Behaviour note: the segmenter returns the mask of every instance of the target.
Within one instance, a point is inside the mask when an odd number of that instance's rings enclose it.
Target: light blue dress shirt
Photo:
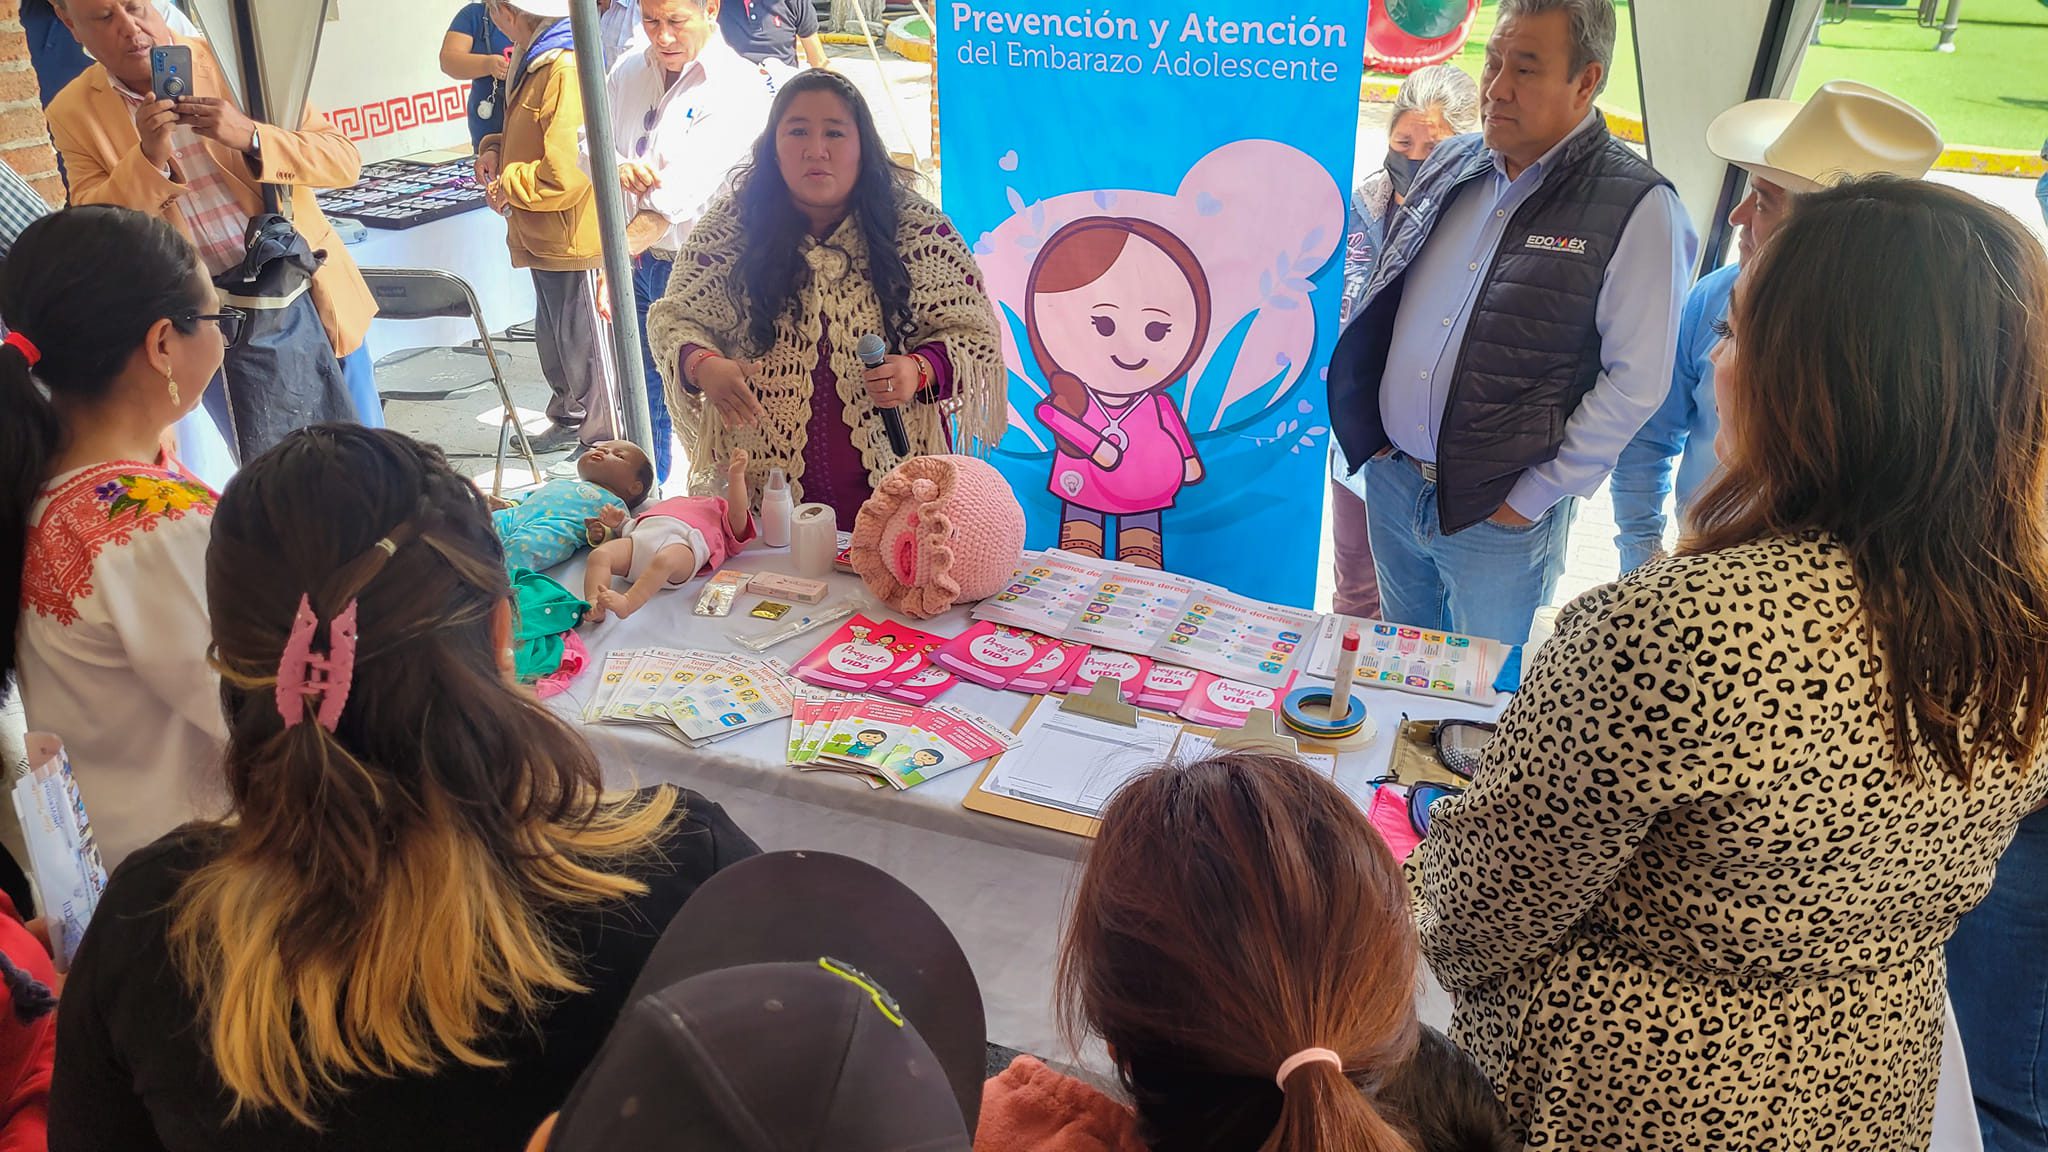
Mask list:
[[[1556,458],[1526,470],[1509,494],[1506,504],[1521,515],[1535,521],[1566,496],[1590,496],[1613,468],[1623,448],[1658,407],[1669,389],[1678,322],[1697,251],[1697,237],[1674,190],[1661,185],[1646,195],[1623,229],[1596,303],[1596,325],[1601,338],[1602,372],[1569,420]],[[1595,110],[1571,134],[1511,181],[1497,152],[1492,171],[1463,188],[1442,215],[1408,272],[1380,390],[1381,415],[1392,445],[1415,459],[1436,462],[1441,421],[1472,309],[1511,217],[1541,185],[1566,143],[1595,124]]]
[[[1711,353],[1719,341],[1715,324],[1726,316],[1740,268],[1733,263],[1708,274],[1695,285],[1684,306],[1670,388],[1662,405],[1622,453],[1610,481],[1623,574],[1645,564],[1663,544],[1666,529],[1665,502],[1673,490],[1671,462],[1677,458],[1676,488],[1678,512],[1681,516],[1719,465],[1714,443],[1719,427]]]

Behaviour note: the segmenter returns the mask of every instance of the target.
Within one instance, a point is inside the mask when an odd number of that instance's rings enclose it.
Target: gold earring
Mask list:
[[[174,406],[181,405],[181,396],[176,382],[171,371],[167,369],[165,374],[170,400]]]

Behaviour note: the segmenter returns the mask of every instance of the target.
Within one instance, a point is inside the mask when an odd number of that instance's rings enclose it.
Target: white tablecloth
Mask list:
[[[667,782],[687,786],[720,803],[765,850],[805,848],[835,852],[869,861],[902,880],[933,906],[957,936],[979,979],[991,1041],[1048,1058],[1107,1069],[1099,1048],[1075,1053],[1057,1033],[1051,1010],[1052,979],[1059,933],[1087,840],[963,808],[961,802],[980,775],[980,767],[964,768],[906,791],[873,790],[843,773],[799,772],[786,765],[787,724],[777,722],[697,753],[650,729],[616,723],[583,726],[615,786]],[[771,631],[776,625],[745,615],[757,597],[742,596],[730,618],[699,617],[693,613],[702,581],[658,595],[630,620],[608,620],[585,635],[593,665],[551,704],[577,720],[605,652],[645,646],[739,650],[730,637]],[[1386,767],[1400,717],[1489,719],[1499,710],[1381,689],[1360,689],[1380,734],[1366,749],[1339,757],[1337,781],[1361,798]],[[1980,1152],[1952,1019],[1949,1023],[1934,1147],[1939,1152]],[[1006,722],[1019,718],[1030,698],[961,683],[945,699]],[[1451,1000],[1426,973],[1418,1002],[1425,1021],[1446,1028]],[[738,570],[794,572],[785,552],[749,549],[731,564]],[[766,654],[794,663],[831,633],[828,627]],[[956,635],[970,623],[964,609],[921,625],[935,634]],[[581,559],[550,573],[570,589],[581,591]],[[862,592],[858,580],[834,575],[834,597]]]
[[[786,766],[787,725],[778,723],[738,736],[698,754],[651,730],[616,723],[584,726],[614,784],[668,782],[686,785],[721,803],[765,849],[808,848],[838,852],[870,861],[899,877],[933,905],[958,936],[979,977],[993,1042],[1055,1058],[1071,1055],[1056,1034],[1050,1011],[1053,963],[1059,927],[1087,840],[966,809],[961,802],[978,777],[980,768],[963,768],[907,791],[873,790],[842,773],[801,773]],[[662,593],[627,621],[608,620],[585,635],[595,666],[609,650],[649,646],[734,650],[731,635],[766,632],[776,626],[744,615],[755,599],[745,595],[731,618],[694,616],[700,581],[681,589]],[[1378,690],[1364,692],[1382,735],[1364,750],[1339,759],[1338,780],[1359,795],[1385,769],[1392,732],[1404,710],[1426,716],[1488,717],[1490,709]],[[945,698],[1006,723],[1018,719],[1030,698],[961,684]],[[748,550],[731,565],[741,570],[794,572],[783,551]],[[575,718],[597,678],[588,672],[552,703]],[[793,664],[831,633],[825,628],[768,653]],[[924,624],[936,634],[956,634],[970,623],[963,609]],[[580,559],[551,574],[580,593]],[[857,579],[834,575],[835,595],[860,592]]]
[[[399,230],[369,229],[365,239],[348,247],[349,253],[362,267],[430,268],[448,271],[467,281],[479,299],[489,331],[495,335],[513,325],[532,321],[536,313],[531,277],[525,270],[512,268],[506,242],[506,221],[489,209],[477,209],[409,229]],[[368,337],[372,353],[379,358],[407,349],[462,346],[477,339],[475,325],[466,319],[374,320]]]

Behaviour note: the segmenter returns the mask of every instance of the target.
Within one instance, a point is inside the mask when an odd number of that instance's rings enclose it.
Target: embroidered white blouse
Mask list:
[[[104,861],[110,870],[126,855],[189,819],[225,810],[219,763],[226,736],[216,676],[206,662],[210,633],[205,593],[205,559],[215,495],[172,462],[170,468],[117,460],[64,473],[49,481],[31,511],[24,571],[18,681],[29,728],[55,733],[65,742]]]

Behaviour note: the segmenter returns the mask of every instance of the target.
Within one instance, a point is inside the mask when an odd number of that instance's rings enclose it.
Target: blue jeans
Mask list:
[[[657,259],[648,253],[635,258],[633,279],[636,313],[638,320],[652,436],[655,449],[654,465],[658,482],[665,482],[671,469],[673,426],[666,404],[662,376],[656,363],[647,332],[647,317],[650,306],[665,295],[673,266],[670,261]]]
[[[1569,534],[1578,499],[1567,497],[1531,526],[1515,528],[1486,521],[1449,536],[1440,531],[1437,486],[1425,480],[1416,463],[1397,451],[1366,463],[1367,509],[1371,549],[1378,578],[1382,617],[1388,622],[1447,630],[1519,644],[1526,641],[1535,610],[1549,602],[1566,562]]]
[[[374,363],[366,338],[364,343],[339,361],[351,400],[360,423],[369,428],[383,428],[385,424],[380,397],[377,391],[374,378]]]
[[[2048,1147],[2048,1001],[2048,809],[2025,818],[1999,863],[1994,885],[1984,901],[1963,917],[1946,948],[1949,993],[1967,1063],[1986,1152],[2034,1152]]]
[[[2044,219],[2048,219],[2048,173],[2044,173],[2037,184],[2036,192],[2038,201],[2044,215]]]

